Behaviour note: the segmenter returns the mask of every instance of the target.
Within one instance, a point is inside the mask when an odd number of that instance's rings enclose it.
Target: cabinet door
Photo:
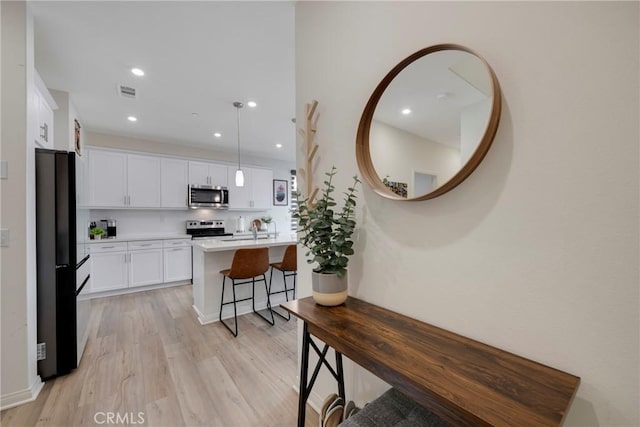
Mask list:
[[[164,249],[164,282],[170,282],[182,280],[190,280],[192,277],[192,251],[191,247],[182,247],[178,248],[170,248]]]
[[[245,182],[243,187],[235,187],[235,174],[237,169],[234,167],[229,167],[228,170],[229,209],[246,209],[251,207],[250,198],[251,194],[250,190],[251,180],[251,170],[247,168],[242,168],[245,178]]]
[[[128,284],[126,256],[127,258],[127,252],[106,252],[104,253],[92,253],[90,258],[91,266],[91,276],[89,292],[99,292],[109,290],[127,288]]]
[[[42,142],[43,147],[48,148],[53,148],[54,146],[53,135],[54,137],[54,131],[53,127],[54,123],[54,113],[52,109],[47,102],[43,95],[40,98],[39,117],[40,127],[40,131],[39,135]]]
[[[228,187],[228,173],[226,165],[213,164],[209,164],[209,181],[211,185],[224,187]]]
[[[188,186],[188,162],[184,160],[163,158],[161,162],[161,207],[187,208]]]
[[[89,157],[89,183],[90,203],[93,206],[108,207],[125,207],[127,191],[127,155],[123,153],[97,150],[92,150],[88,153]]]
[[[273,171],[265,169],[251,169],[251,194],[252,208],[259,209],[269,209],[272,207],[273,177]]]
[[[209,163],[198,162],[188,161],[189,173],[189,184],[198,185],[210,185],[209,178]]]
[[[129,252],[130,261],[129,268],[129,287],[141,286],[146,285],[163,283],[163,253],[162,249],[150,249],[152,250],[134,251]]]
[[[45,145],[42,137],[43,135],[41,119],[41,108],[42,96],[36,88],[33,93],[33,106],[32,111],[35,117],[33,124],[34,128],[33,133],[34,140],[38,147],[47,148],[53,148]]]
[[[156,157],[135,155],[129,154],[127,160],[128,196],[128,206],[133,207],[160,207],[161,203],[161,192],[160,188],[161,174],[161,159]]]
[[[76,201],[77,205],[81,207],[87,207],[90,203],[89,197],[88,166],[87,153],[85,150],[85,155],[81,157],[77,155],[75,161],[76,169]]]

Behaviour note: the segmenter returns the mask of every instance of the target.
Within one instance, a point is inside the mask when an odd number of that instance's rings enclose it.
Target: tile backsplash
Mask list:
[[[287,232],[291,231],[289,206],[273,207],[270,211],[250,212],[205,209],[185,210],[155,210],[111,209],[94,209],[90,211],[90,221],[99,221],[103,219],[115,219],[117,223],[117,234],[121,236],[132,235],[175,234],[184,234],[186,220],[206,220],[210,219],[225,220],[225,227],[227,232],[236,232],[236,219],[241,215],[245,220],[246,228],[253,219],[258,219],[269,214],[276,223],[278,232]]]

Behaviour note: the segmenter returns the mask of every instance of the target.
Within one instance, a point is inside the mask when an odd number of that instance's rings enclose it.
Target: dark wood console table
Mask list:
[[[315,304],[311,297],[282,304],[283,308],[304,321],[303,348],[300,382],[298,425],[304,426],[306,402],[318,372],[324,363],[338,382],[339,393],[344,399],[344,384],[341,354],[387,382],[418,403],[455,425],[474,425],[544,426],[561,425],[579,385],[580,378],[499,349],[354,298],[349,297],[345,304],[337,307],[325,307]],[[325,359],[327,346],[321,351],[311,339],[310,334],[321,340],[336,351],[336,370]],[[307,383],[310,346],[322,355],[313,373],[311,383]]]

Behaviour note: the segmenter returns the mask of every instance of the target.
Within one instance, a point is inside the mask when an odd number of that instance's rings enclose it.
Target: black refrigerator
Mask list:
[[[79,254],[76,237],[76,180],[75,153],[71,152],[41,149],[36,149],[36,211],[37,301],[38,374],[44,379],[66,374],[76,367],[78,362],[76,297],[82,289],[84,277],[77,281],[76,272],[89,258],[83,253]]]

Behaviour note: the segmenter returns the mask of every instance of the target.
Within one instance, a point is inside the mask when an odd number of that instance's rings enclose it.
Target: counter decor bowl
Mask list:
[[[353,183],[344,194],[344,200],[342,208],[336,208],[337,204],[331,194],[336,190],[332,183],[336,170],[334,165],[330,172],[324,173],[328,178],[324,182],[325,186],[322,192],[320,199],[314,202],[304,198],[297,192],[298,210],[292,216],[298,220],[298,230],[302,234],[298,242],[308,248],[307,257],[307,262],[315,265],[312,275],[313,300],[318,304],[328,306],[336,306],[342,304],[347,298],[348,293],[347,284],[347,267],[350,255],[354,254],[352,235],[355,229],[356,186],[360,181],[357,176],[353,177]]]

